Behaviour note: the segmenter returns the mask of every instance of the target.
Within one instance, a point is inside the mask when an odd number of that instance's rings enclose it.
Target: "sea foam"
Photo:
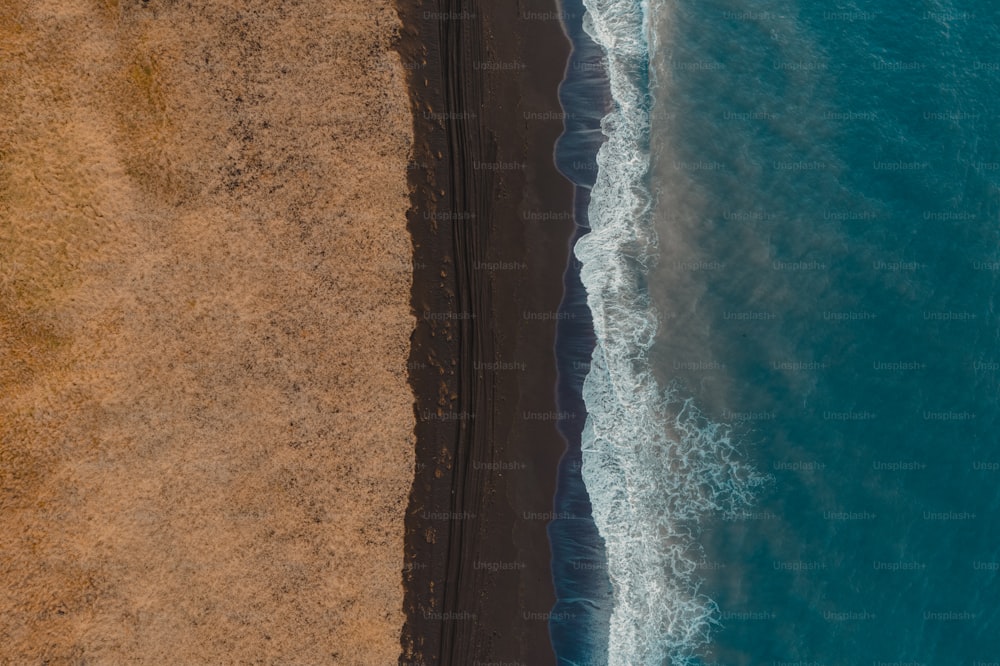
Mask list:
[[[583,0],[587,10],[583,27],[606,52],[614,110],[601,121],[606,141],[597,155],[598,172],[589,210],[591,232],[580,239],[575,248],[594,321],[596,344],[583,393],[589,417],[583,433],[583,477],[593,506],[594,520],[605,543],[615,602],[610,624],[608,659],[611,665],[687,664],[707,641],[719,615],[715,602],[699,591],[702,581],[697,571],[704,558],[697,539],[703,519],[713,514],[737,511],[752,501],[753,490],[764,481],[743,459],[730,429],[703,416],[677,385],[663,390],[650,371],[649,354],[659,321],[643,286],[648,269],[657,257],[657,239],[652,224],[652,200],[648,186],[650,117],[649,4],[644,0]]]

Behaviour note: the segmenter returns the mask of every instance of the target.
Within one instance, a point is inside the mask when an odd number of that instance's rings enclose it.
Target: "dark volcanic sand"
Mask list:
[[[571,231],[572,189],[552,164],[553,145],[562,129],[557,91],[569,51],[555,0],[501,2],[397,0],[404,27],[399,51],[410,75],[415,123],[415,145],[411,176],[414,205],[410,213],[415,265],[413,305],[418,321],[411,356],[411,380],[417,396],[417,470],[406,523],[405,613],[401,663],[462,664],[497,662],[539,665],[554,663],[547,618],[555,600],[546,525],[551,516],[557,464],[565,446],[556,429],[554,334]]]

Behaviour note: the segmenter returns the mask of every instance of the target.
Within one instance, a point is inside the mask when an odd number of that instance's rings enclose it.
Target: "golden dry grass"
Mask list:
[[[405,225],[411,122],[402,69],[390,45],[397,23],[388,0],[339,0],[331,4],[269,1],[8,0],[0,5],[0,590],[0,664],[151,663],[390,664],[396,661],[402,616],[403,517],[413,466],[413,414],[405,367],[409,341],[410,242]]]

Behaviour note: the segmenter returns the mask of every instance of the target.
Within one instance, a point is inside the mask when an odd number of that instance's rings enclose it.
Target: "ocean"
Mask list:
[[[560,401],[580,415],[562,424],[568,445],[555,506],[565,517],[550,526],[558,601],[550,626],[560,664],[842,665],[1000,663],[1000,520],[1000,454],[997,437],[1000,326],[994,308],[1000,272],[1000,6],[986,2],[728,2],[681,0],[563,0],[564,24],[576,47],[561,94],[568,119],[556,161],[577,186],[575,263],[567,270],[565,310],[579,313],[559,329]]]

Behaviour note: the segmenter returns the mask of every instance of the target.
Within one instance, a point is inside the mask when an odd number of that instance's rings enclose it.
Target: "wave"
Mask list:
[[[690,399],[682,398],[679,386],[660,387],[651,370],[648,354],[657,333],[658,317],[643,286],[649,268],[657,258],[657,240],[652,221],[652,198],[648,189],[650,113],[649,8],[647,0],[585,0],[584,29],[606,52],[614,110],[601,121],[606,140],[597,155],[598,171],[589,209],[591,229],[575,245],[597,341],[582,392],[588,415],[582,438],[582,475],[592,502],[595,523],[605,542],[614,601],[608,646],[609,665],[687,664],[709,640],[712,627],[718,624],[718,607],[699,590],[703,581],[697,573],[705,558],[697,540],[705,516],[734,511],[749,504],[764,478],[744,461],[731,429],[702,415]]]

